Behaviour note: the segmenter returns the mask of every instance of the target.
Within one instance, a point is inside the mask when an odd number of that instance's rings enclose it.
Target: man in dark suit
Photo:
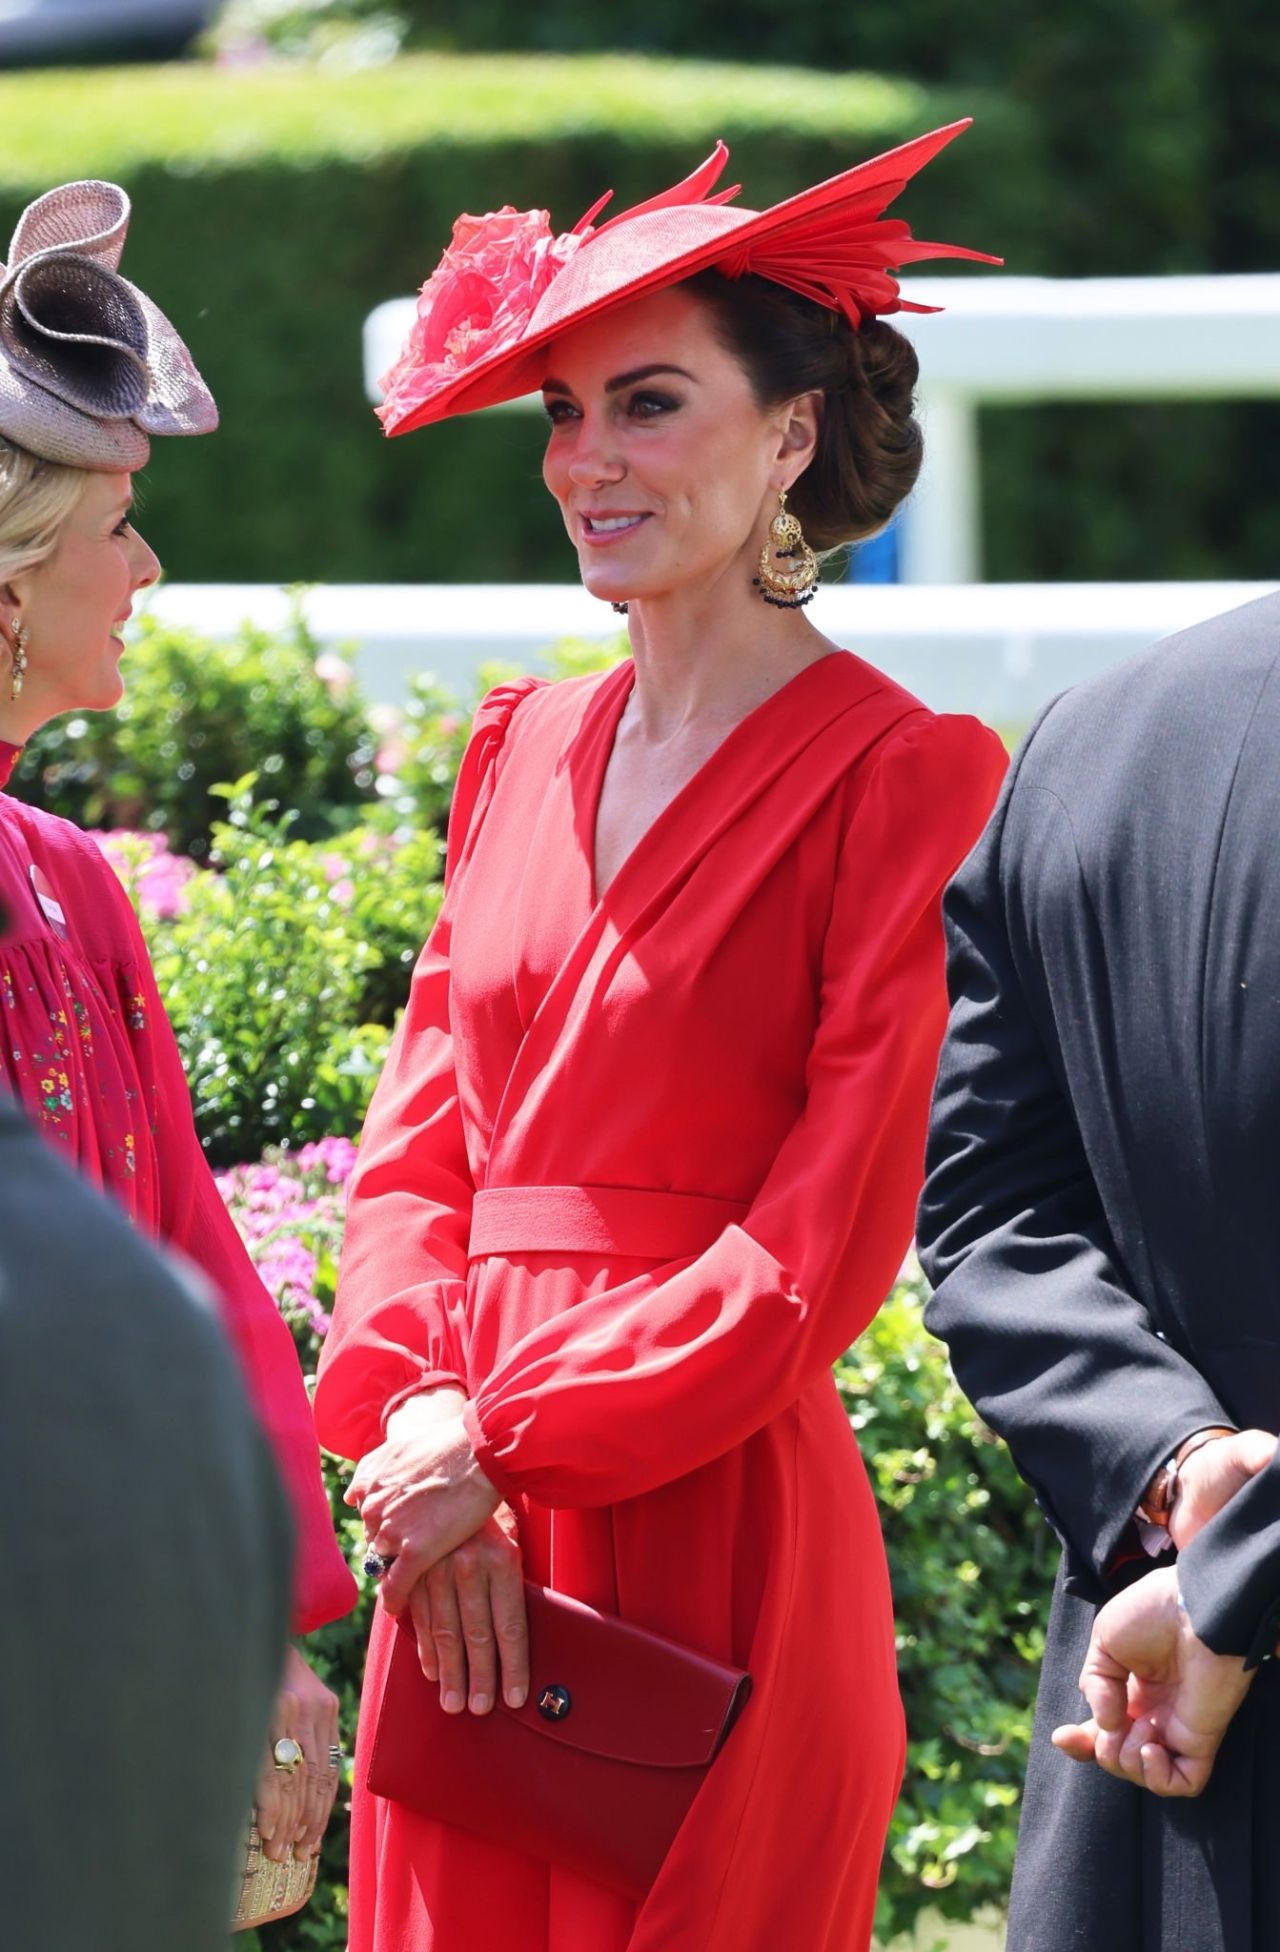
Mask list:
[[[0,1613],[0,1945],[16,1952],[224,1952],[254,1782],[286,1641],[291,1539],[283,1498],[222,1332],[204,1298],[140,1239],[122,1215],[60,1163],[8,1099],[0,1095],[0,1422],[6,1466],[0,1537],[6,1587]]]
[[[936,1290],[927,1321],[949,1345],[959,1382],[1011,1451],[1065,1547],[1051,1614],[1011,1906],[1008,1952],[1276,1952],[1280,1944],[1280,1857],[1271,1832],[1280,1804],[1280,1691],[1270,1655],[1280,1619],[1280,933],[1280,598],[1271,597],[1174,639],[1052,704],[1016,759],[992,823],[946,898],[953,1011],[940,1071],[919,1230],[922,1260]]]

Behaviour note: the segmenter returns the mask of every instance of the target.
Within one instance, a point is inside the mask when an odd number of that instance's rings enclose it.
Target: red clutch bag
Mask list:
[[[751,1690],[750,1676],[565,1596],[526,1583],[532,1682],[526,1706],[515,1711],[500,1703],[486,1716],[444,1714],[437,1689],[421,1672],[413,1629],[404,1621],[397,1635],[374,1735],[367,1781],[370,1791],[427,1815],[569,1868],[636,1899],[646,1896],[681,1823]]]

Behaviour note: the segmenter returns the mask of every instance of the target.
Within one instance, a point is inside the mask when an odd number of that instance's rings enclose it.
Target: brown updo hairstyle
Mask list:
[[[807,541],[818,552],[860,540],[883,528],[917,482],[923,454],[922,433],[912,413],[919,365],[911,341],[881,319],[873,319],[857,330],[839,313],[754,274],[731,280],[714,268],[686,280],[685,287],[709,306],[718,340],[743,366],[759,406],[771,407],[810,391],[825,395],[814,458],[788,493],[788,506],[800,520]]]

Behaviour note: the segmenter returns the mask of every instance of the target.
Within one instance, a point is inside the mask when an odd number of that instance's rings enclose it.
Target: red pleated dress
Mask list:
[[[193,1261],[209,1280],[290,1497],[296,1529],[293,1627],[300,1634],[347,1612],[355,1600],[355,1584],[335,1539],[304,1382],[291,1335],[254,1269],[200,1149],[180,1055],[157,991],[146,948],[124,888],[94,842],[65,820],[28,807],[0,790],[0,1086],[18,1100],[54,1150],[120,1203],[139,1228]],[[18,749],[0,743],[0,789],[8,782]]]
[[[448,892],[368,1120],[352,1194],[337,1312],[322,1362],[316,1409],[322,1441],[354,1458],[380,1443],[387,1411],[432,1382],[461,1383],[477,1457],[517,1514],[529,1576],[751,1672],[755,1690],[642,1905],[567,1872],[356,1791],[350,1952],[866,1952],[883,1843],[904,1760],[890,1593],[875,1504],[830,1368],[879,1307],[908,1246],[945,1005],[940,893],[989,813],[1006,762],[996,737],[970,718],[940,718],[852,655],[837,651],[806,668],[735,729],[655,823],[598,900],[593,875],[595,808],[634,668],[549,686],[527,680],[489,695],[464,761],[450,828]],[[393,1630],[381,1614],[370,1646],[357,1774],[362,1779]]]

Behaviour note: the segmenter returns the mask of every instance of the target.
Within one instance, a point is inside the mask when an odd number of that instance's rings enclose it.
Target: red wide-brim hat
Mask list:
[[[382,381],[384,399],[378,411],[387,434],[401,434],[438,420],[514,399],[538,386],[544,347],[570,329],[620,305],[714,267],[730,278],[757,274],[842,313],[856,329],[876,315],[937,310],[903,299],[894,272],[910,262],[949,257],[999,265],[1003,260],[964,247],[913,240],[906,222],[882,215],[915,174],[970,123],[967,119],[936,130],[761,212],[726,206],[737,188],[711,194],[729,158],[724,144],[679,185],[597,227],[592,224],[613,193],[606,193],[568,234],[553,235],[546,211],[502,211],[458,218],[449,247],[419,295],[416,320],[399,358]]]

